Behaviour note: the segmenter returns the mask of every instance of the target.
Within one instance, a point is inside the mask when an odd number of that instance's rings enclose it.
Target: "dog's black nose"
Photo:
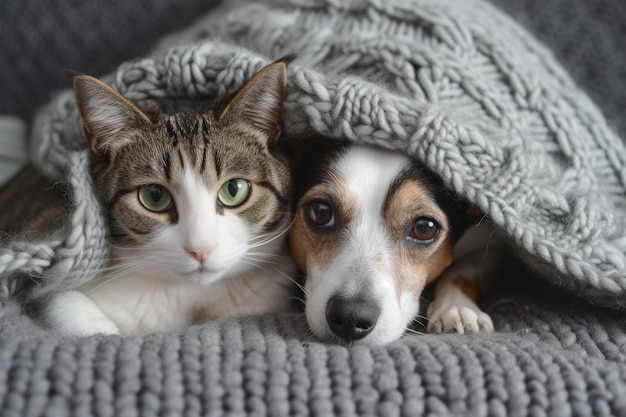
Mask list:
[[[348,299],[338,296],[332,296],[328,303],[326,310],[326,320],[331,330],[338,336],[347,341],[355,341],[363,338],[372,331],[376,323],[380,313],[378,306],[368,301],[359,298],[353,299]]]

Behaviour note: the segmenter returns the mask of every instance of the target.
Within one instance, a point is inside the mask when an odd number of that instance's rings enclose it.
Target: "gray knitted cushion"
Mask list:
[[[122,65],[108,80],[131,100],[149,97],[220,97],[234,90],[270,60],[295,52],[297,58],[289,70],[289,93],[285,120],[287,137],[292,141],[314,132],[337,139],[374,144],[407,152],[440,174],[449,187],[480,206],[517,246],[516,252],[541,268],[544,276],[595,302],[622,306],[626,287],[626,228],[623,214],[626,208],[626,149],[618,137],[608,128],[600,112],[574,84],[548,52],[515,24],[483,1],[406,1],[378,2],[295,0],[238,5],[230,1],[221,8],[235,9],[229,14],[220,9],[184,32],[162,41],[153,56]],[[71,93],[63,93],[39,114],[32,139],[32,152],[35,162],[52,177],[61,178],[66,170],[76,205],[69,228],[54,241],[27,245],[17,241],[4,250],[0,265],[9,292],[24,273],[39,282],[34,296],[61,287],[72,287],[92,278],[90,271],[106,262],[105,226],[85,176],[87,161],[84,136]]]

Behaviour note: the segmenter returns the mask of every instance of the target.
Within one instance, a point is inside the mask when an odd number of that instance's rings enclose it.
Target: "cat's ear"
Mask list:
[[[73,90],[78,109],[84,124],[90,150],[94,152],[115,150],[122,146],[129,141],[128,130],[141,124],[151,123],[149,118],[131,102],[106,84],[93,77],[85,75],[75,75],[73,79]]]
[[[276,140],[281,132],[281,123],[283,112],[283,105],[287,91],[287,66],[290,58],[283,58],[263,68],[242,86],[225,105],[221,106],[217,120],[242,121],[266,134],[271,142]]]

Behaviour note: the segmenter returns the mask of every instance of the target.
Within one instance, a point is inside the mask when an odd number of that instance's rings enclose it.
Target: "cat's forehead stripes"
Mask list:
[[[165,122],[167,131],[170,137],[173,141],[173,146],[177,148],[181,165],[184,166],[184,159],[182,156],[180,146],[185,146],[188,154],[194,163],[197,161],[198,153],[198,145],[203,144],[204,141],[198,141],[197,135],[199,130],[199,126],[203,123],[204,118],[200,116],[194,116],[187,113],[176,113],[178,114],[168,115]]]
[[[211,166],[216,171],[217,177],[221,177],[221,159],[215,149],[214,142],[216,140],[215,135],[210,127],[211,123],[215,123],[206,115],[202,115],[191,112],[180,112],[173,114],[167,114],[163,119],[164,130],[169,141],[165,141],[172,147],[168,152],[174,150],[178,157],[178,168],[184,168],[186,163],[190,163],[196,167],[204,175]],[[168,172],[167,176],[168,180],[172,180],[172,165],[170,160],[165,165]]]
[[[99,196],[108,208],[114,240],[142,241],[142,232],[184,225],[198,207],[189,204],[191,213],[178,212],[176,197],[185,193],[185,173],[193,172],[200,186],[191,191],[210,194],[209,201],[216,202],[219,189],[230,179],[244,179],[255,185],[252,192],[244,205],[225,210],[223,218],[234,219],[246,225],[247,232],[254,233],[268,226],[275,226],[289,212],[288,207],[291,182],[287,158],[277,145],[281,130],[283,104],[286,94],[286,61],[278,61],[260,71],[243,85],[235,94],[217,106],[209,101],[168,100],[164,99],[131,102],[103,83],[90,77],[75,77],[74,87],[78,108],[84,123],[92,155],[91,172]],[[174,197],[173,211],[177,211],[176,223],[173,218],[148,211],[137,196],[141,187],[154,184],[162,186]],[[101,109],[95,112],[89,109]]]
[[[167,181],[171,181],[172,179],[172,171],[171,156],[169,152],[163,152],[162,157],[163,165]]]
[[[174,139],[176,142],[180,139],[189,138],[194,138],[203,127],[205,120],[202,116],[191,117],[187,112],[179,112],[174,114],[168,114],[166,118],[166,130],[170,138]]]

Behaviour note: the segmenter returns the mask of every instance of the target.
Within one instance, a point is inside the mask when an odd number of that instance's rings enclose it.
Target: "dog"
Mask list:
[[[492,332],[494,328],[491,318],[476,305],[481,293],[480,277],[489,263],[485,256],[485,249],[478,249],[476,237],[466,239],[464,244],[458,241],[473,219],[482,218],[475,208],[447,191],[436,175],[403,153],[359,145],[318,144],[309,146],[303,152],[294,176],[296,205],[293,223],[289,231],[289,243],[293,257],[304,274],[305,310],[306,319],[313,334],[323,341],[350,344],[383,345],[399,339],[412,325],[418,315],[423,290],[438,277],[433,299],[428,309],[428,331],[436,333],[455,332],[461,333]],[[491,232],[472,226],[472,235],[483,235],[477,240],[485,241]]]

